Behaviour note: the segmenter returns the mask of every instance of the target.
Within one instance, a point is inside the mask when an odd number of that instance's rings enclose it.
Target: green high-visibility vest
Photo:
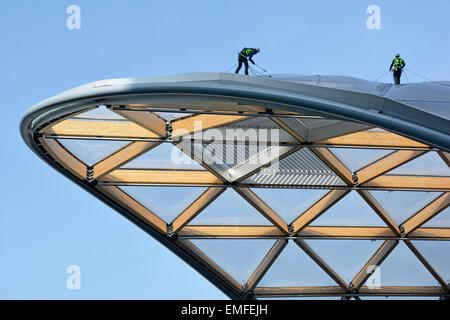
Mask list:
[[[244,57],[248,57],[253,51],[252,49],[246,49],[241,51],[241,55]]]
[[[403,59],[399,58],[396,57],[394,60],[394,69],[397,69],[402,67],[403,63]]]

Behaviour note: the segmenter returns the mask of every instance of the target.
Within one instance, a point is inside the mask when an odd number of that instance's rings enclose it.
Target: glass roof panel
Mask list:
[[[422,264],[409,248],[401,240],[398,244],[382,263],[379,268],[380,274],[380,282],[381,286],[428,286],[439,285],[436,280]]]
[[[207,189],[200,187],[165,187],[143,186],[121,186],[120,189],[121,189],[145,207],[168,223],[172,222],[176,217],[202,194]]]
[[[393,150],[379,149],[367,149],[345,148],[328,148],[333,153],[353,172],[354,172],[384,157],[393,152]]]
[[[450,207],[449,207],[444,210],[421,226],[422,227],[439,227],[450,228]]]
[[[202,251],[210,258],[239,282],[244,285],[248,280],[269,251],[275,242],[275,240],[268,240],[254,239],[250,240],[246,239],[199,239],[197,240],[190,240],[194,245]]]
[[[62,144],[65,148],[82,161],[87,165],[92,166],[98,162],[103,159],[124,147],[130,143],[129,141],[96,140],[78,139],[58,139],[58,142]]]
[[[346,184],[308,148],[301,148],[301,149],[283,158],[277,162],[244,180],[243,183],[256,184],[289,185],[305,185],[312,186],[323,185],[327,186],[342,185]]]
[[[251,172],[273,161],[277,161],[279,157],[293,149],[293,146],[279,146],[259,145],[239,143],[234,144],[230,143],[223,144],[217,143],[193,143],[194,155],[200,155],[203,163],[205,163],[222,176],[229,181],[234,181]],[[187,144],[182,145],[186,147]]]
[[[405,191],[370,191],[370,192],[378,202],[394,220],[397,224],[401,224],[411,216],[423,208],[443,193],[437,192],[427,192]]]
[[[358,273],[360,271],[382,244],[382,241],[370,240],[317,240],[315,239],[306,241],[314,251],[322,257],[326,263],[338,273],[347,283],[351,282]]]
[[[280,216],[288,224],[294,220],[326,194],[329,190],[321,189],[288,189],[266,188],[253,188],[252,191]]]
[[[116,120],[114,121],[121,120],[128,121],[127,119],[112,111],[107,108],[105,108],[107,107],[103,105],[91,110],[74,116],[74,118],[80,119],[99,120]]]
[[[388,172],[388,174],[419,175],[447,176],[450,176],[450,169],[440,156],[435,152],[427,152],[427,153],[393,170]]]
[[[258,284],[257,287],[281,287],[285,286],[289,287],[302,286],[337,286],[336,282],[330,277],[297,245],[291,240],[289,240],[288,244],[281,253]]]
[[[161,143],[160,145],[148,151],[142,155],[125,164],[122,168],[156,169],[188,169],[205,170],[202,166],[179,149],[170,143]]]
[[[273,225],[269,221],[244,199],[240,195],[230,188],[229,188],[223,193],[190,222],[189,225]]]
[[[450,283],[450,241],[411,241],[414,245],[425,258],[429,262],[435,270],[442,278],[446,283]]]
[[[386,225],[367,203],[361,197],[356,191],[352,191],[345,196],[334,205],[326,211],[318,218],[311,223],[312,226],[386,226]]]

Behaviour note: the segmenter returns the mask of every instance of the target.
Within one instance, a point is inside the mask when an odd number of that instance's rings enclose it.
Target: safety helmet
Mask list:
[[[397,52],[396,57],[400,57],[400,54],[398,53]]]
[[[260,48],[258,46],[256,49],[255,47],[256,52],[260,52]]]

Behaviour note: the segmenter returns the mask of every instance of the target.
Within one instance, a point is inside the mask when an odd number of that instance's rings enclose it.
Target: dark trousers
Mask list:
[[[239,72],[241,68],[243,63],[244,63],[245,67],[245,74],[248,75],[248,69],[249,67],[248,60],[240,55],[238,57],[238,66],[235,72],[235,73],[239,73]]]
[[[394,80],[395,84],[400,84],[400,80],[402,72],[402,70],[401,69],[397,69],[393,71]]]

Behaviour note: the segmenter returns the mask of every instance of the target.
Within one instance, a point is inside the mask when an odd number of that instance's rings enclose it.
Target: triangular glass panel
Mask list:
[[[122,168],[156,169],[186,169],[205,170],[202,166],[179,149],[170,143],[161,143],[160,145],[148,151],[142,155],[125,164]]]
[[[177,216],[200,196],[206,189],[201,187],[166,187],[144,186],[121,186],[120,188],[138,202],[155,214],[168,223],[172,222]]]
[[[441,277],[446,283],[450,283],[450,241],[413,241],[414,245],[418,250]]]
[[[74,116],[74,118],[78,119],[93,120],[106,120],[123,121],[127,121],[129,120],[116,113],[110,110],[103,105],[89,111]]]
[[[330,151],[335,154],[338,159],[349,169],[353,172],[357,171],[382,158],[392,153],[392,150],[378,149],[367,149],[345,148],[329,148]]]
[[[369,240],[321,240],[306,240],[309,246],[339,275],[348,283],[350,283],[378,249],[383,241]]]
[[[403,241],[400,241],[390,254],[386,258],[379,267],[380,277],[380,286],[432,286],[438,284],[436,280],[407,246]]]
[[[416,213],[443,193],[437,192],[428,192],[406,191],[370,191],[370,192],[378,202],[394,220],[398,224],[400,224]]]
[[[69,151],[88,166],[92,166],[101,160],[121,149],[130,143],[129,141],[122,141],[100,140],[76,139],[58,139],[59,144],[60,143]]]
[[[275,242],[274,240],[250,239],[200,239],[196,240],[190,240],[194,245],[202,251],[218,265],[243,285],[247,283],[247,281],[270,250]]]
[[[292,186],[326,186],[345,185],[345,183],[309,149],[305,147],[284,158],[268,167],[249,177],[243,181],[243,183],[254,184],[287,185]]]
[[[427,153],[393,170],[388,172],[387,174],[410,175],[419,175],[442,176],[450,176],[450,169],[440,156],[435,152],[427,152]]]
[[[345,196],[310,224],[313,226],[387,226],[381,219],[365,201],[361,197],[356,191],[352,191]]]
[[[286,223],[290,223],[325,195],[329,191],[322,189],[292,189],[270,188],[253,188],[252,191],[280,216]]]
[[[188,224],[191,225],[272,225],[272,223],[268,220],[240,195],[232,189],[229,188],[215,200]]]
[[[449,207],[439,213],[434,217],[421,226],[422,227],[439,227],[450,228],[450,207]]]
[[[284,287],[307,286],[337,286],[337,283],[327,274],[297,245],[292,241],[290,239],[287,245],[258,284],[257,287]]]

